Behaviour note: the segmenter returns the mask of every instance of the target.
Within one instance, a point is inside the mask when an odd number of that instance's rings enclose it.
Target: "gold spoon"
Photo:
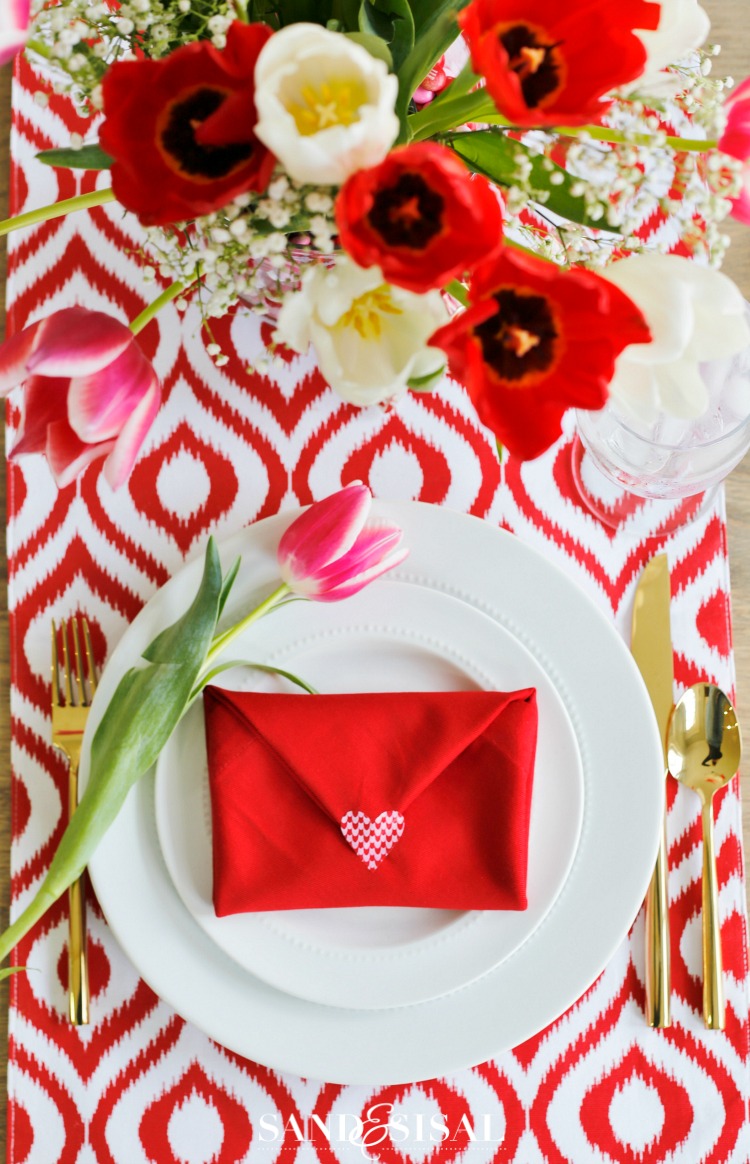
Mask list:
[[[698,793],[702,803],[703,855],[702,902],[703,910],[703,1004],[705,1025],[709,1028],[723,1030],[725,1025],[725,1010],[722,980],[722,960],[718,912],[717,883],[713,836],[712,798],[715,792],[733,778],[739,766],[741,753],[741,738],[734,708],[725,694],[713,684],[699,683],[688,689],[677,703],[670,720],[667,757],[669,770],[675,778]]]

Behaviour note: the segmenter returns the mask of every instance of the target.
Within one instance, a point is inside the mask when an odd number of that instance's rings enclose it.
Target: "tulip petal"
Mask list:
[[[661,0],[661,13],[657,30],[641,30],[637,33],[645,45],[648,55],[646,75],[649,80],[660,70],[683,59],[704,43],[710,31],[710,20],[706,11],[693,0]]]
[[[0,65],[7,63],[18,52],[23,48],[27,38],[27,30],[30,18],[30,0],[5,0],[2,7],[2,28],[0,28]]]
[[[371,526],[363,529],[350,550],[313,576],[319,593],[323,593],[370,569],[396,548],[404,535],[399,527]]]
[[[660,399],[662,409],[672,416],[682,419],[695,419],[705,412],[709,403],[709,393],[698,366],[693,359],[687,358],[656,369]]]
[[[55,479],[58,488],[63,488],[75,481],[90,463],[108,453],[115,442],[105,442],[93,444],[81,441],[65,419],[54,423],[48,427],[47,436],[46,458]]]
[[[750,330],[744,311],[737,313],[718,314],[705,309],[696,311],[696,332],[686,354],[696,360],[703,361],[722,358],[740,351],[750,345]]]
[[[363,526],[370,508],[371,496],[369,489],[360,482],[355,482],[312,505],[291,524],[280,539],[277,554],[283,580],[289,584],[316,573],[348,551],[353,545]]]
[[[66,378],[32,377],[26,380],[23,391],[23,423],[21,432],[9,455],[13,456],[46,451],[48,425],[67,420],[67,397],[69,382]]]
[[[110,363],[87,376],[79,376],[71,380],[68,401],[68,420],[82,440],[92,442],[116,437],[144,395],[152,391],[155,374],[151,364],[131,335],[131,342],[119,356]]]
[[[750,173],[746,173],[744,179],[744,186],[737,199],[733,202],[732,213],[732,217],[736,220],[748,225],[750,225]]]
[[[23,49],[27,38],[25,32],[10,30],[0,31],[0,66],[4,65],[11,61],[15,55]]]
[[[27,361],[29,371],[52,376],[85,376],[97,371],[113,361],[133,342],[133,334],[126,325],[104,313],[76,306],[55,312],[42,321],[34,349]]]
[[[355,594],[383,574],[401,564],[407,558],[409,551],[407,547],[396,550],[366,570],[342,582],[334,589],[318,595],[316,600],[324,602],[339,601]]]
[[[121,430],[108,457],[104,467],[104,476],[112,489],[117,489],[127,480],[148,431],[160,407],[161,401],[161,385],[152,369],[152,379],[149,389],[142,397]]]
[[[650,254],[624,259],[601,272],[602,276],[615,284],[636,303],[646,318],[652,333],[652,342],[632,345],[627,348],[628,360],[655,363],[666,362],[680,357],[688,344],[693,328],[692,294],[681,278],[683,270],[673,266],[674,256]]]
[[[614,377],[610,384],[610,393],[612,398],[622,410],[648,426],[656,422],[659,412],[658,386],[654,367],[648,364],[621,358],[617,363]]]
[[[3,18],[2,23],[5,28],[11,27],[19,31],[24,29],[28,26],[30,19],[30,13],[31,5],[30,0],[4,0],[3,6]]]
[[[33,351],[42,321],[39,321],[13,334],[0,345],[0,396],[4,396],[13,388],[20,384],[28,376],[28,361]]]

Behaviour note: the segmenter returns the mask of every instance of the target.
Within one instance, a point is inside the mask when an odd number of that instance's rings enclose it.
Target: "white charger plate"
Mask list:
[[[340,1083],[410,1082],[446,1074],[483,1061],[537,1033],[577,999],[603,969],[629,928],[643,900],[655,859],[665,801],[661,743],[648,696],[634,662],[613,626],[570,579],[522,541],[477,519],[428,505],[404,502],[375,504],[374,514],[402,526],[411,553],[392,579],[453,595],[493,618],[530,652],[554,684],[573,726],[583,767],[584,819],[573,864],[555,901],[534,933],[499,965],[467,985],[428,1002],[379,1010],[355,1010],[312,1003],[276,989],[247,973],[207,935],[179,898],[162,856],[155,824],[153,776],[148,775],[134,788],[89,865],[97,896],[116,938],[151,987],[185,1017],[229,1049],[279,1070]],[[113,654],[100,683],[84,741],[81,778],[87,779],[91,738],[118,681],[158,631],[185,611],[197,587],[203,563],[195,561],[163,587],[133,622]],[[267,591],[277,578],[275,547],[291,515],[262,520],[221,546],[225,567],[241,552],[243,559],[234,594],[246,600]]]
[[[583,811],[582,769],[575,734],[552,681],[524,647],[499,624],[462,601],[419,586],[394,582],[369,587],[342,604],[297,603],[277,616],[262,621],[237,640],[230,657],[274,665],[298,674],[323,692],[537,688],[539,731],[530,829],[528,907],[525,911],[458,911],[401,908],[317,909],[247,913],[218,918],[213,911],[211,813],[202,707],[195,704],[159,758],[156,783],[156,818],[162,853],[182,901],[208,935],[240,965],[280,990],[327,1005],[374,1009],[423,1002],[469,983],[511,955],[542,921],[562,887],[576,851]],[[239,689],[298,691],[291,684],[245,668],[223,674],[218,682]]]

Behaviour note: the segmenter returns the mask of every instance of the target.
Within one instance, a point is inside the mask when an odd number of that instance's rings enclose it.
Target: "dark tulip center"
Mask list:
[[[490,318],[474,329],[482,347],[484,361],[505,381],[520,381],[529,376],[536,378],[549,370],[556,358],[558,333],[553,312],[547,299],[539,295],[519,292],[513,289],[505,289],[494,294],[497,310]]]
[[[208,180],[220,179],[228,175],[252,155],[253,148],[249,141],[217,146],[199,144],[194,134],[199,125],[218,109],[226,98],[226,91],[203,86],[172,104],[168,111],[168,118],[160,136],[163,149],[177,165],[179,171],[192,178]]]
[[[510,68],[519,76],[524,100],[528,108],[535,109],[562,87],[562,61],[557,44],[545,44],[542,32],[520,22],[507,28],[498,36],[507,54]]]
[[[389,246],[422,249],[441,231],[444,200],[418,173],[406,172],[399,176],[395,183],[378,191],[367,217],[370,226]]]

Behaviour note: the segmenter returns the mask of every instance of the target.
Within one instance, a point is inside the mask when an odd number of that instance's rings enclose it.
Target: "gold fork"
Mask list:
[[[66,754],[69,763],[68,812],[72,814],[78,802],[78,771],[82,741],[91,702],[96,689],[96,673],[88,623],[84,618],[75,618],[70,620],[74,662],[72,676],[66,619],[60,622],[63,668],[64,698],[61,698],[57,637],[57,630],[53,619],[51,633],[52,711],[52,744]],[[84,1025],[89,1023],[89,991],[85,907],[83,878],[79,878],[69,889],[69,1018],[74,1025]],[[81,633],[84,641],[87,671],[85,676],[81,646]]]

